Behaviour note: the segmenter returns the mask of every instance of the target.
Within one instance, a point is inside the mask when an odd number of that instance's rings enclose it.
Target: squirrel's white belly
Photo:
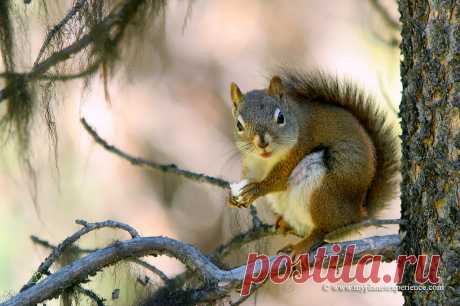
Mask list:
[[[289,178],[289,182],[287,190],[281,192],[269,193],[266,197],[270,203],[271,209],[277,214],[282,216],[284,220],[292,227],[297,234],[303,236],[308,235],[314,226],[310,211],[310,199],[313,192],[321,183],[321,181],[326,172],[326,167],[324,163],[324,151],[322,150],[307,155],[303,158],[292,172]],[[248,180],[243,182],[242,186],[249,181],[260,181],[266,176],[278,161],[276,160],[263,161],[259,159],[253,159],[249,158],[244,160],[246,172],[245,178]],[[234,187],[242,188],[239,185]]]
[[[270,204],[273,211],[277,214],[282,216],[284,220],[290,225],[297,234],[303,236],[308,235],[314,226],[310,211],[310,199],[313,192],[320,184],[323,177],[326,171],[323,160],[324,151],[320,151],[308,155],[301,161],[293,171],[289,179],[289,186],[287,190],[282,192],[273,193],[266,196]]]
[[[308,235],[314,226],[310,212],[310,207],[308,201],[308,191],[304,190],[301,186],[298,186],[289,191],[274,193],[267,196],[267,198],[270,203],[271,209],[277,214],[282,216],[285,222],[289,224],[298,235],[304,236]]]

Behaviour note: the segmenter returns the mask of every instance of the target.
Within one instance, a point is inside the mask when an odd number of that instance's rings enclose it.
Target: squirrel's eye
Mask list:
[[[244,128],[240,121],[238,121],[237,124],[237,128],[239,132],[241,132],[245,129]]]
[[[241,132],[239,133],[243,132],[244,128],[244,126],[243,122],[244,122],[241,116],[242,115],[238,116],[237,124],[236,125],[238,132]]]
[[[274,115],[275,121],[276,119],[277,124],[281,125],[281,126],[285,124],[285,119],[283,114],[280,110],[280,109],[277,108]]]

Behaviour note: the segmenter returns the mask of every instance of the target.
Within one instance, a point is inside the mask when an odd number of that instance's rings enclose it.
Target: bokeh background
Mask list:
[[[204,251],[210,251],[247,225],[244,212],[236,213],[225,204],[226,193],[217,188],[191,182],[173,175],[147,171],[133,166],[105,151],[93,141],[80,125],[79,118],[83,116],[110,142],[136,155],[234,181],[239,178],[240,160],[232,141],[229,84],[235,80],[243,91],[265,87],[269,70],[281,64],[308,69],[319,68],[355,80],[388,109],[397,109],[400,98],[399,66],[400,54],[396,44],[398,33],[387,25],[368,0],[295,0],[287,1],[245,0],[196,1],[170,1],[163,14],[141,44],[123,54],[124,67],[117,70],[109,83],[110,103],[106,102],[102,79],[98,74],[88,83],[74,81],[58,86],[55,101],[59,142],[56,161],[47,131],[38,118],[34,126],[31,154],[37,177],[37,198],[34,204],[31,178],[18,160],[17,148],[12,140],[1,144],[0,159],[0,293],[5,297],[17,291],[30,277],[49,251],[33,243],[29,237],[31,233],[56,244],[78,228],[74,220],[100,221],[112,218],[130,224],[146,236],[164,235],[194,244]],[[273,305],[304,305],[307,300],[309,304],[336,305],[399,305],[404,301],[399,293],[338,293],[324,291],[321,284],[308,283],[301,285],[288,283],[278,286],[266,286],[244,304]],[[97,276],[95,284],[102,296],[109,297],[113,288],[120,288],[120,299],[109,303],[122,305],[144,288],[135,279],[146,272],[135,268],[118,265]],[[34,16],[34,5],[26,8],[30,30],[30,63],[24,62],[24,68],[29,67],[44,38],[46,28]],[[90,247],[102,246],[113,240],[127,237],[116,231],[103,230],[85,237],[81,246]],[[183,265],[171,259],[161,258],[150,261],[171,276],[183,270]],[[59,20],[70,5],[70,1],[58,1],[50,16],[50,21]],[[381,1],[392,17],[398,18],[396,1]],[[399,217],[399,203],[395,202],[384,217]],[[397,232],[396,226],[373,231],[380,234]],[[243,250],[233,258],[235,264],[244,258]],[[395,264],[385,264],[385,271],[395,271]],[[271,247],[281,246],[285,241],[278,239]],[[60,304],[56,300],[46,305]]]

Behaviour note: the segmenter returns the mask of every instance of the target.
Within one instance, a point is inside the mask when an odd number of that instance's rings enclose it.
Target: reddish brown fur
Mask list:
[[[400,142],[397,134],[397,119],[390,113],[384,113],[377,103],[348,81],[342,81],[318,71],[307,73],[290,70],[283,70],[280,74],[288,95],[300,103],[314,103],[326,107],[327,105],[336,107],[346,111],[355,118],[361,127],[360,133],[365,133],[369,136],[367,141],[372,143],[375,153],[375,174],[372,181],[368,187],[365,204],[369,216],[374,217],[392,199],[397,195],[398,187],[398,177],[400,165]],[[325,123],[322,128],[326,128],[337,121],[333,111],[320,120]],[[346,134],[353,131],[342,129],[336,129],[339,134],[341,130]],[[336,132],[329,139],[340,139]],[[356,167],[360,165],[359,160],[354,160]],[[325,130],[321,128],[320,132]]]
[[[300,242],[292,247],[296,253],[309,248],[324,237],[328,233],[346,225],[357,222],[365,218],[374,216],[397,192],[397,176],[399,169],[400,148],[399,139],[396,134],[396,121],[380,110],[377,104],[348,82],[342,82],[318,72],[306,74],[284,70],[280,78],[274,77],[276,85],[269,91],[288,95],[292,112],[296,114],[300,132],[297,143],[284,159],[274,166],[266,177],[260,182],[254,182],[246,186],[243,191],[248,203],[268,193],[286,190],[290,174],[305,156],[320,148],[325,150],[325,165],[327,169],[319,187],[313,191],[310,200],[311,215],[314,224],[312,232]]]
[[[315,226],[325,232],[329,232],[344,225],[359,221],[363,218],[362,209],[365,205],[366,194],[375,174],[376,162],[374,156],[374,147],[370,138],[356,118],[346,111],[338,107],[318,103],[314,103],[314,107],[309,109],[312,113],[310,127],[310,132],[314,137],[313,141],[317,146],[321,145],[328,149],[328,156],[325,162],[328,169],[320,187],[313,193],[310,202],[312,218]]]

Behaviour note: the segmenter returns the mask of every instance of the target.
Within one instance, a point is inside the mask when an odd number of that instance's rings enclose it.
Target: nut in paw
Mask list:
[[[237,198],[234,197],[230,194],[228,198],[228,205],[231,207],[239,207],[239,202],[238,204]]]
[[[251,183],[249,183],[242,188],[239,196],[241,200],[240,201],[247,204],[248,205],[255,201],[260,195],[260,184],[255,182]]]
[[[259,195],[260,189],[258,183],[253,182],[251,183],[246,180],[236,183],[230,184],[231,190],[229,198],[229,205],[237,207],[248,207]]]
[[[228,202],[229,206],[234,207],[240,208],[244,207],[244,208],[248,207],[249,203],[243,202],[241,198],[240,197],[236,197],[231,194],[230,193],[228,200]]]

